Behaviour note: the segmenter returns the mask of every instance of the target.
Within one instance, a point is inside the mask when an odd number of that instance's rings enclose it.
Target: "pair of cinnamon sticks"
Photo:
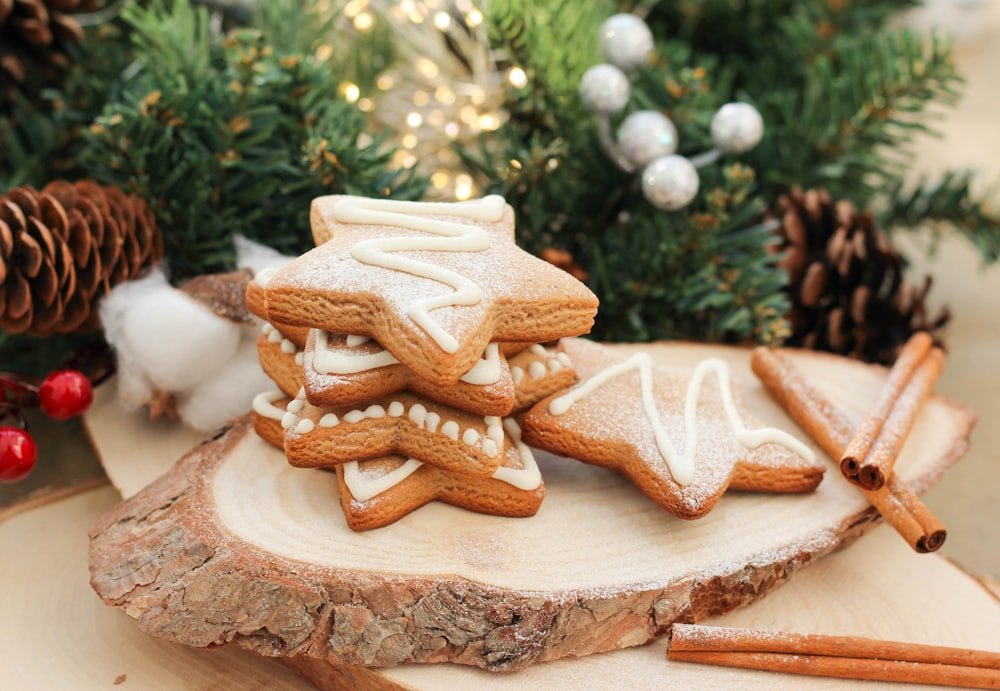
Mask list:
[[[838,678],[876,680],[974,688],[1000,688],[1000,653],[852,637],[794,633],[682,624],[674,624],[667,656],[671,660],[707,663],[725,666]]]
[[[893,465],[920,411],[943,367],[944,356],[926,332],[918,332],[908,341],[890,372],[878,398],[855,431],[851,423],[830,401],[808,384],[790,359],[782,353],[765,348],[756,348],[751,359],[751,367],[767,389],[791,416],[828,455],[840,460],[840,469],[847,479],[856,485],[887,522],[899,532],[916,552],[933,552],[940,548],[947,535],[946,529],[914,492],[892,472]]]
[[[751,358],[752,369],[775,398],[816,443],[833,458],[840,458],[840,469],[918,553],[936,551],[944,541],[947,532],[916,494],[892,472],[893,465],[917,416],[941,370],[944,356],[926,333],[919,333],[907,343],[890,372],[877,400],[856,430],[835,406],[805,381],[801,373],[783,353],[759,347]],[[1000,688],[1000,653],[852,637],[674,624],[667,659],[817,676],[983,688]]]
[[[842,456],[840,467],[844,476],[857,485],[869,490],[877,490],[883,486],[923,403],[929,395],[943,367],[944,353],[938,348],[934,348],[932,338],[925,332],[917,332],[907,342],[892,367],[878,399],[862,421]]]

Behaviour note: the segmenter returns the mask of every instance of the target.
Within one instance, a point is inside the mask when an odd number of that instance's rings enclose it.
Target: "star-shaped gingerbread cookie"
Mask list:
[[[823,469],[808,446],[781,429],[759,426],[742,406],[723,360],[708,358],[694,368],[653,367],[649,356],[643,353],[628,355],[582,339],[564,339],[562,345],[575,366],[581,383],[537,403],[523,418],[524,439],[530,445],[619,472],[630,478],[645,495],[662,507],[680,518],[695,519],[710,511],[727,488],[754,491],[801,492],[813,490],[822,479]]]
[[[591,291],[569,274],[519,248],[513,241],[513,210],[498,197],[455,203],[423,203],[330,196],[313,201],[312,222],[329,228],[330,239],[277,271],[267,284],[267,311],[271,322],[313,327],[335,333],[370,336],[420,376],[440,386],[451,386],[470,370],[492,341],[544,342],[589,332],[599,303]]]
[[[341,503],[348,525],[354,530],[366,530],[386,526],[432,501],[439,501],[476,512],[511,517],[531,516],[537,512],[544,497],[544,487],[538,467],[529,448],[520,439],[519,429],[512,418],[503,422],[514,442],[511,452],[504,455],[501,463],[491,477],[471,477],[447,472],[404,456],[394,455],[336,465]],[[281,421],[291,400],[278,391],[260,393],[253,401],[253,423],[258,436],[281,450],[284,445],[284,432]]]
[[[506,454],[502,463],[490,478],[476,478],[454,474],[401,456],[391,456],[337,466],[341,503],[348,525],[356,531],[382,527],[396,521],[431,501],[439,501],[475,512],[510,517],[525,517],[535,515],[544,497],[544,487],[541,476],[530,449],[521,442],[516,441],[517,453]],[[507,418],[504,422],[513,438],[517,438],[517,426],[513,419]]]

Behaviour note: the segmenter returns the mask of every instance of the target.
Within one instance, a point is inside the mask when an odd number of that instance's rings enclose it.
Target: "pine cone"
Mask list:
[[[113,286],[138,275],[144,268],[160,260],[163,255],[162,237],[147,202],[113,187],[102,187],[88,180],[75,183],[55,181],[39,192],[28,186],[16,188],[0,198],[0,327],[9,332],[41,336],[93,330],[99,326],[94,306]]]
[[[788,270],[792,309],[790,315],[792,334],[786,344],[828,351],[871,362],[892,364],[905,341],[916,331],[928,331],[940,345],[941,330],[951,317],[945,308],[931,318],[924,303],[932,282],[929,276],[919,289],[904,283],[904,261],[883,233],[877,230],[870,213],[858,211],[849,200],[834,202],[826,191],[793,189],[777,201],[782,224],[778,232],[785,242],[786,256],[782,264]]]
[[[31,67],[37,68],[45,79],[50,80],[71,63],[67,47],[79,42],[84,35],[80,25],[68,14],[93,10],[103,5],[103,0],[0,0],[0,99],[7,101],[18,86],[25,83]]]

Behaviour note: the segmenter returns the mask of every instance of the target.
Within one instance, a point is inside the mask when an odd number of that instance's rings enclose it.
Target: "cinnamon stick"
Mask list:
[[[759,346],[753,352],[751,358],[751,369],[771,394],[800,427],[832,458],[839,458],[850,441],[853,433],[853,425],[834,404],[824,397],[809,384],[791,360],[783,353]]]
[[[884,484],[918,414],[924,401],[928,398],[943,367],[944,355],[940,349],[934,348],[926,356],[913,373],[911,378],[895,401],[880,433],[864,457],[854,458],[846,451],[841,463],[842,472],[846,463],[856,470],[855,483],[867,489],[878,489]]]
[[[682,624],[674,624],[667,653],[668,659],[756,669],[851,679],[862,679],[984,688],[1000,688],[1000,653],[985,651],[880,640],[860,637],[794,633]]]
[[[944,544],[947,534],[945,527],[913,490],[893,472],[884,486],[877,490],[869,490],[858,487],[871,504],[875,506],[884,519],[902,535],[914,551],[921,553],[935,552]]]
[[[816,443],[832,458],[840,458],[853,436],[851,423],[841,411],[807,382],[799,370],[785,354],[761,347],[754,350],[751,359],[752,370],[776,400]],[[866,498],[917,553],[934,552],[942,546],[947,535],[945,528],[911,488],[891,472],[888,480],[880,489],[872,490],[857,486]]]
[[[862,420],[844,451],[840,465],[842,473],[850,479],[857,478],[861,462],[868,454],[897,400],[932,347],[934,341],[927,332],[917,332],[907,341],[893,365],[877,400]]]

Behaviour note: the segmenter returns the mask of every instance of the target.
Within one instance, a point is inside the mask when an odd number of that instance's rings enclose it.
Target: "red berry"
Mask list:
[[[37,447],[31,435],[24,429],[8,426],[0,426],[0,482],[16,482],[27,476],[34,467],[37,457]]]
[[[82,373],[76,370],[60,370],[51,373],[43,382],[39,390],[39,402],[42,409],[49,417],[58,420],[65,420],[81,414],[89,408],[93,400],[93,387],[88,378]]]

